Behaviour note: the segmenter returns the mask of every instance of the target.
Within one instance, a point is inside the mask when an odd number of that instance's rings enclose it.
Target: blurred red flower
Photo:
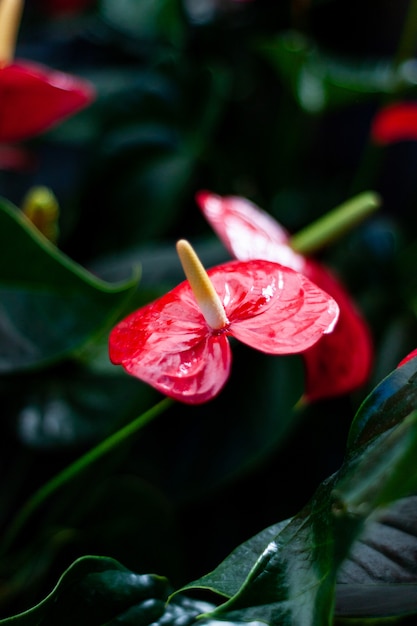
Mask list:
[[[303,352],[306,370],[306,386],[304,399],[308,402],[349,393],[364,384],[369,377],[373,358],[373,347],[369,328],[347,292],[338,279],[326,268],[315,261],[295,252],[291,247],[289,234],[277,221],[250,201],[240,197],[222,197],[203,190],[196,195],[197,202],[208,221],[231,254],[240,260],[261,259],[277,262],[301,272],[335,299],[340,309],[340,316],[333,332],[322,337],[319,342]]]
[[[398,102],[386,106],[377,112],[372,122],[371,131],[371,137],[374,143],[382,145],[403,141],[412,140],[417,140],[417,102]]]
[[[95,90],[89,82],[63,72],[34,63],[26,61],[17,61],[0,68],[0,142],[15,142],[30,138],[49,129],[56,124],[85,107],[93,101],[95,96]]]

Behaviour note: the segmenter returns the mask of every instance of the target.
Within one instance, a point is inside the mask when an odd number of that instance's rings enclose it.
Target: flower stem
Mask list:
[[[53,494],[78,475],[85,469],[133,435],[139,431],[147,424],[169,407],[174,401],[170,398],[166,398],[108,437],[57,474],[34,493],[30,497],[18,512],[4,536],[0,553],[5,553],[13,543],[19,533],[35,511]]]
[[[0,68],[12,61],[14,57],[17,37],[20,25],[23,8],[24,0],[0,0]]]
[[[377,193],[371,191],[367,191],[359,194],[340,205],[333,210],[302,230],[298,233],[292,236],[289,242],[294,251],[307,255],[315,252],[319,249],[330,243],[350,230],[380,207],[381,200]]]
[[[410,0],[406,17],[394,60],[395,67],[398,67],[403,62],[414,57],[417,38],[417,0]]]

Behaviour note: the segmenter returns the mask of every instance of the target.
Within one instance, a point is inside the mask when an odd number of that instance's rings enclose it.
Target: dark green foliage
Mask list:
[[[233,344],[233,374],[219,397],[200,408],[174,404],[168,412],[52,495],[30,516],[10,545],[0,545],[0,623],[22,625],[133,625],[184,626],[197,622],[261,620],[275,626],[329,626],[335,620],[364,624],[416,616],[417,454],[417,360],[397,369],[398,362],[417,345],[416,147],[414,140],[377,148],[369,137],[373,116],[387,101],[415,98],[415,2],[280,1],[98,0],[85,11],[59,17],[48,10],[53,0],[27,1],[16,54],[91,79],[97,90],[97,100],[86,110],[22,146],[30,160],[22,171],[0,170],[0,364],[1,432],[0,529],[6,538],[20,510],[35,492],[83,454],[161,399],[154,391],[108,363],[107,334],[116,320],[184,280],[174,247],[178,237],[189,238],[207,267],[230,258],[199,213],[193,196],[200,189],[245,196],[262,206],[293,234],[356,194],[372,188],[382,197],[382,210],[316,255],[342,279],[370,324],[375,350],[374,368],[366,386],[353,394],[308,405],[297,404],[304,389],[303,361],[299,356],[273,358]],[[40,184],[51,187],[61,206],[58,247],[47,242],[21,214],[19,207],[28,188]]]

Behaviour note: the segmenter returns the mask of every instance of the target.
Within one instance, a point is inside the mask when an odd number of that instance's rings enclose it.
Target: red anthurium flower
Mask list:
[[[417,357],[417,349],[415,349],[411,352],[405,357],[401,361],[398,365],[397,367],[400,367],[404,365],[409,361],[416,357]]]
[[[410,140],[417,140],[417,102],[398,102],[393,104],[388,105],[377,112],[373,120],[371,128],[371,137],[374,142],[381,145]]]
[[[265,353],[279,355],[296,353],[307,349],[322,337],[323,333],[331,332],[338,318],[338,306],[332,298],[304,276],[274,262],[258,260],[244,262],[234,261],[218,266],[206,272],[189,243],[181,239],[177,248],[187,279],[164,296],[129,315],[112,330],[109,340],[109,354],[112,362],[123,366],[127,372],[150,384],[164,394],[190,404],[197,404],[210,400],[218,394],[228,378],[231,364],[231,354],[228,336],[233,337]]]
[[[306,382],[305,399],[310,402],[323,398],[345,394],[364,384],[370,373],[373,352],[370,332],[364,320],[353,303],[349,295],[336,278],[322,265],[297,253],[291,248],[289,234],[271,216],[246,199],[238,197],[223,197],[204,191],[197,194],[197,201],[205,216],[227,248],[238,259],[245,260],[258,258],[277,262],[301,272],[333,297],[338,303],[340,310],[339,320],[333,332],[325,336],[303,353],[306,369]]]
[[[94,89],[90,83],[60,71],[51,69],[41,65],[26,61],[10,63],[0,68],[0,142],[6,142],[19,141],[31,137],[47,130],[54,125],[91,103],[95,96]]]

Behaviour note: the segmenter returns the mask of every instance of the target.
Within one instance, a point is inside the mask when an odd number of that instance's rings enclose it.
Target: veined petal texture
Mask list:
[[[272,262],[255,260],[247,262],[235,261],[213,269],[208,273],[224,305],[229,322],[229,333],[244,343],[264,352],[272,354],[290,354],[303,351],[315,343],[324,333],[332,331],[337,321],[339,310],[334,299],[315,285],[307,278],[291,269]]]
[[[297,271],[303,271],[305,261],[302,255],[298,254],[292,250],[288,243],[289,239],[288,233],[274,218],[247,199],[236,196],[227,196],[223,197],[204,191],[197,193],[196,199],[205,217],[230,253],[239,260],[263,259],[280,263]]]
[[[169,396],[191,404],[196,404],[207,401],[217,395],[227,380],[231,364],[231,352],[226,333],[214,333],[207,325],[195,301],[188,282],[184,282],[161,298],[133,313],[119,323],[110,334],[109,349],[110,358],[113,363],[122,365],[128,373],[139,378]]]

